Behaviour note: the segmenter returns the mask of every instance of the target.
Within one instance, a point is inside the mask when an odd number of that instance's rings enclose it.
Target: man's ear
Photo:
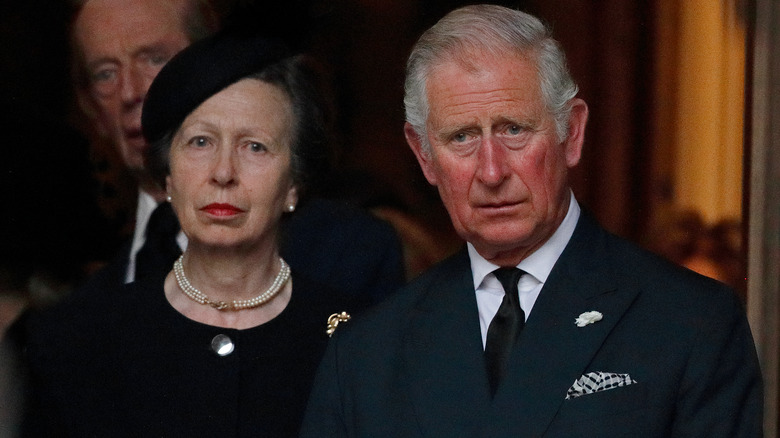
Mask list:
[[[433,165],[430,154],[431,152],[423,148],[423,141],[410,123],[406,122],[404,126],[404,132],[406,140],[416,157],[424,175],[430,184],[435,186],[437,183],[436,173],[434,172]]]
[[[587,123],[589,110],[584,100],[577,98],[572,99],[570,116],[566,140],[564,145],[567,165],[570,169],[579,163],[584,142],[585,129]]]

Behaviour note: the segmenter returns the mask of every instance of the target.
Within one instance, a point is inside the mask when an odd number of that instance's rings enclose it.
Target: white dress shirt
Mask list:
[[[554,265],[572,236],[580,215],[580,208],[572,192],[570,196],[569,209],[562,223],[550,238],[538,249],[520,262],[517,267],[527,273],[520,278],[518,285],[520,306],[524,310],[526,321],[529,316],[536,300]],[[488,261],[477,252],[471,243],[466,243],[470,260],[478,308],[483,348],[485,344],[489,325],[498,310],[504,296],[504,290],[497,278],[491,272],[500,267]]]
[[[134,281],[135,277],[136,256],[145,243],[145,233],[148,222],[153,212],[158,204],[152,195],[142,190],[139,190],[136,214],[136,220],[125,279],[125,283],[130,283]],[[177,243],[183,252],[187,246],[187,237],[181,230],[177,236]]]

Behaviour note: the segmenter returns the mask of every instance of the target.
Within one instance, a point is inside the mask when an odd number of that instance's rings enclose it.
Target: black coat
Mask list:
[[[380,305],[349,324],[332,338],[319,372],[304,422],[302,437],[566,437],[761,437],[762,398],[761,379],[756,353],[743,308],[731,290],[720,283],[665,262],[612,235],[583,214],[572,237],[544,284],[511,357],[508,370],[492,401],[487,383],[477,307],[468,257],[465,250],[425,274]],[[589,372],[629,374],[636,384],[566,400],[567,391],[577,379]],[[580,328],[574,322],[581,313],[594,310],[603,313],[603,320]]]
[[[290,302],[282,313],[265,324],[244,330],[226,329],[198,323],[181,315],[166,300],[161,282],[124,284],[120,290],[85,300],[85,295],[71,296],[57,306],[26,317],[27,346],[24,357],[29,375],[28,397],[29,407],[25,416],[23,437],[293,437],[297,433],[315,372],[327,342],[327,319],[333,312],[360,312],[335,292],[329,291],[293,272],[293,290]],[[235,345],[234,352],[221,357],[213,351],[211,344],[216,335],[227,335]]]

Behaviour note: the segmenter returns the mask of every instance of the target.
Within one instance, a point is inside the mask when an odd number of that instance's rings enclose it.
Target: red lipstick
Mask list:
[[[220,203],[212,203],[201,208],[201,210],[209,214],[216,216],[232,216],[245,211],[230,204]]]

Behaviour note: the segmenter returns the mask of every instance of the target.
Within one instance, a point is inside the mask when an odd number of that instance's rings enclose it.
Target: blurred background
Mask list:
[[[550,24],[568,56],[571,70],[591,111],[582,162],[572,177],[578,201],[612,231],[674,261],[730,284],[747,304],[767,376],[771,431],[776,429],[778,310],[780,208],[777,122],[780,9],[774,0],[530,0],[493,2],[533,13]],[[4,207],[0,222],[0,321],[9,320],[23,305],[54,300],[111,256],[132,228],[136,191],[110,147],[91,140],[73,102],[68,69],[67,9],[63,2],[47,0],[7,0],[0,3],[0,91],[2,142],[0,188]],[[434,189],[427,184],[403,138],[403,74],[406,55],[419,34],[451,9],[471,2],[445,0],[289,0],[282,2],[213,0],[224,22],[281,37],[317,58],[333,113],[338,167],[322,194],[360,205],[393,223],[406,245],[407,272],[409,279],[458,248],[459,242]]]

